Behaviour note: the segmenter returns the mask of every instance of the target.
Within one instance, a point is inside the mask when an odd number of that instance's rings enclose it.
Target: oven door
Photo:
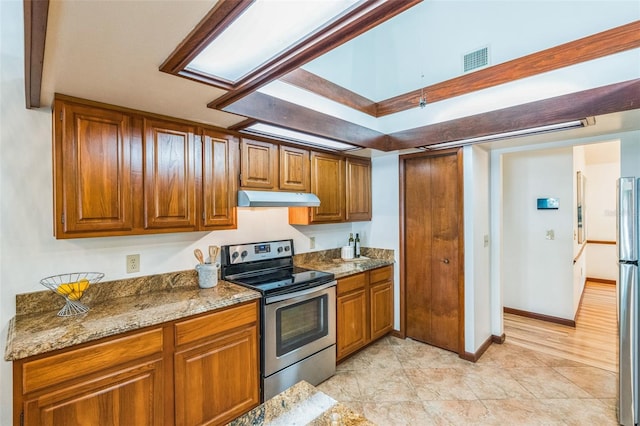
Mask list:
[[[336,343],[336,280],[326,284],[294,293],[266,298],[264,310],[264,376],[266,377],[324,349]]]

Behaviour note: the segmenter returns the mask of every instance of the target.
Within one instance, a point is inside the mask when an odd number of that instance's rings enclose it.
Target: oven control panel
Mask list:
[[[278,241],[232,245],[226,247],[228,252],[229,260],[229,264],[236,264],[287,257],[293,256],[293,251],[292,240],[282,240]]]

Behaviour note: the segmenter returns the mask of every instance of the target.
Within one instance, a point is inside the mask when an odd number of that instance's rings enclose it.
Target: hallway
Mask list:
[[[550,355],[567,359],[614,372],[618,372],[618,354],[616,308],[616,289],[615,285],[587,281],[582,300],[576,319],[576,328],[510,314],[504,314],[504,328],[507,339],[510,343]]]

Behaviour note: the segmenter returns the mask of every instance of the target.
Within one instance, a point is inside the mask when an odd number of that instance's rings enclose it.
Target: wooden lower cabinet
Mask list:
[[[372,342],[389,333],[393,328],[393,266],[387,266],[337,280],[337,361],[341,360]]]
[[[79,425],[213,425],[224,424],[259,404],[258,301],[252,301],[217,311],[82,345],[17,361],[13,363],[14,399],[14,426],[25,425],[70,426]]]
[[[178,347],[174,360],[175,384],[176,426],[211,424],[225,424],[259,404],[259,376],[258,355],[257,304],[253,303],[233,309],[211,314],[189,322],[176,325],[176,333],[179,341],[189,342]],[[182,332],[181,328],[182,324],[188,331]]]
[[[79,425],[164,425],[169,423],[165,421],[163,410],[163,386],[162,359],[145,362],[108,374],[89,377],[69,387],[56,387],[24,402],[24,425]]]
[[[366,290],[362,288],[337,297],[337,359],[340,359],[366,345],[368,340],[367,335],[367,313]]]

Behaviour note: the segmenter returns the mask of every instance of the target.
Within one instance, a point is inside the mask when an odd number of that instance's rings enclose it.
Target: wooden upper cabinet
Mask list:
[[[237,183],[239,148],[237,138],[226,134],[205,129],[202,140],[202,218],[201,229],[235,229],[237,225],[237,215],[236,211],[237,201]]]
[[[241,159],[241,186],[247,188],[251,188],[267,190],[273,190],[278,188],[278,146],[272,143],[243,138],[241,145],[242,156]]]
[[[327,153],[311,152],[311,192],[317,195],[320,200],[320,206],[311,208],[310,219],[310,223],[335,222],[341,222],[345,220],[345,176],[344,161],[343,157]]]
[[[133,228],[133,212],[130,120],[128,116],[119,112],[56,100],[54,104],[54,186],[55,222],[54,233],[57,238],[72,238],[80,236],[115,235],[125,233]]]
[[[180,231],[191,231],[197,229],[197,191],[195,178],[196,172],[196,161],[197,153],[195,143],[195,130],[193,126],[162,120],[145,118],[143,126],[143,143],[145,170],[144,176],[145,229],[160,229]]]
[[[371,202],[371,161],[368,159],[358,159],[350,157],[346,159],[346,221],[366,221],[371,220],[372,215]]]
[[[310,155],[308,150],[282,145],[279,148],[280,157],[279,172],[280,177],[279,182],[279,189],[286,190],[304,192],[309,192],[310,188]]]

